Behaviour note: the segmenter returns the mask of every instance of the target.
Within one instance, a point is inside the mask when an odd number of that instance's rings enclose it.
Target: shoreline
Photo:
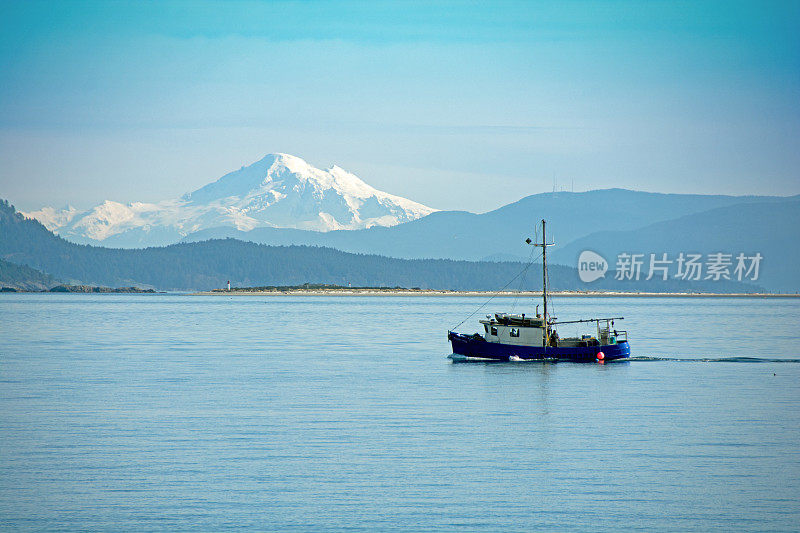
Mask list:
[[[277,290],[269,291],[225,290],[203,291],[190,293],[194,296],[405,296],[475,297],[540,297],[542,292],[520,291],[472,291],[388,289],[384,290],[366,289],[331,289],[327,290],[311,289],[309,290]],[[638,292],[633,293],[616,291],[601,292],[583,291],[555,291],[547,293],[552,297],[589,297],[622,298],[638,297],[659,298],[800,298],[800,294],[758,293],[672,293]]]

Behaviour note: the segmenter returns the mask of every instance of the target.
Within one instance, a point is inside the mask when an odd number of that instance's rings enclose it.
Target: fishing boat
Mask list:
[[[494,313],[479,321],[483,326],[483,333],[465,334],[448,331],[448,338],[452,345],[453,354],[449,357],[454,360],[518,361],[527,360],[585,362],[605,362],[627,358],[631,355],[626,331],[615,329],[615,323],[624,317],[610,317],[560,321],[548,314],[547,265],[546,248],[555,244],[546,242],[546,221],[541,220],[542,242],[534,242],[529,238],[526,243],[542,248],[542,313],[538,313],[538,304],[534,316],[523,314]],[[592,333],[579,336],[562,338],[558,335],[556,325],[592,323],[595,327]]]

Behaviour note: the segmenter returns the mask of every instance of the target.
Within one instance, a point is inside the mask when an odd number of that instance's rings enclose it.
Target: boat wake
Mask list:
[[[609,362],[615,364],[630,362],[665,362],[720,363],[800,363],[800,358],[788,359],[749,357],[698,358],[663,357],[651,356],[636,356],[628,358],[620,359]],[[453,363],[466,362],[481,362],[502,363],[507,361],[501,361],[477,357],[468,357],[453,354],[447,356]],[[533,359],[522,359],[512,355],[507,362],[532,362],[545,363],[558,362],[557,358]]]
[[[745,363],[800,363],[800,359],[789,359],[745,357],[701,358],[687,358],[665,357],[633,356],[622,361],[636,362],[641,361],[647,362],[656,361],[679,362],[700,362]]]

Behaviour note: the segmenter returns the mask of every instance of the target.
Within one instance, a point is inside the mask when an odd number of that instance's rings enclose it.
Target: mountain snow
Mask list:
[[[61,227],[69,223],[80,211],[70,205],[60,210],[50,207],[43,207],[41,210],[24,213],[28,218],[34,218],[43,224],[48,230],[52,231]]]
[[[81,214],[73,208],[58,210],[48,207],[24,215],[41,221],[47,228],[68,239],[78,242],[103,242],[118,246],[140,246],[168,244],[198,230],[220,227],[231,227],[245,231],[260,227],[278,227],[322,231],[360,229],[375,226],[391,226],[423,217],[436,210],[413,201],[377,190],[353,174],[337,166],[321,171],[297,156],[279,153],[269,155],[250,165],[225,175],[216,181],[177,199],[154,203],[122,203],[107,201]]]

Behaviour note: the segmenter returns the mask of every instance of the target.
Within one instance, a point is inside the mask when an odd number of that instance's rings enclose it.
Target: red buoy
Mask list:
[[[598,361],[603,361],[605,356],[604,357],[604,353],[601,351],[597,353],[597,357],[596,355]]]

